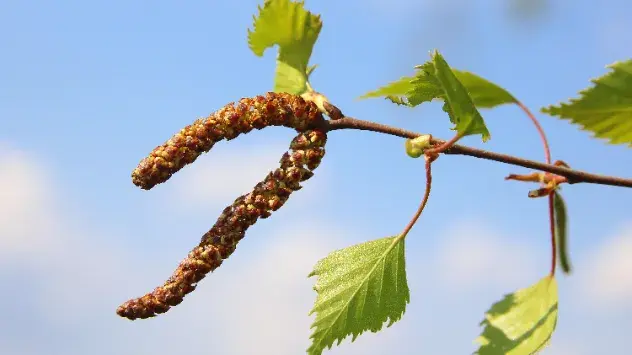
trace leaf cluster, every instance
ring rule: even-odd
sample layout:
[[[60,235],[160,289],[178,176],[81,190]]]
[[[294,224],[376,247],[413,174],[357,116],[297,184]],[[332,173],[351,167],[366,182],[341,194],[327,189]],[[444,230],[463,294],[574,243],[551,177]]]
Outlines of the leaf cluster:
[[[315,313],[309,354],[318,354],[349,336],[354,340],[365,331],[377,332],[388,322],[387,327],[402,318],[410,298],[406,277],[404,234],[371,241],[333,252],[318,263],[310,275],[317,278],[314,289],[318,295],[311,313]],[[413,75],[405,76],[378,89],[362,95],[361,99],[382,97],[400,106],[412,108],[431,101],[441,101],[458,139],[470,135],[480,135],[484,143],[491,137],[480,110],[508,104],[522,105],[508,90],[472,72],[452,68],[438,51],[432,51],[428,61],[414,67]],[[248,44],[255,55],[262,56],[269,47],[278,46],[274,91],[300,95],[314,91],[308,79],[316,66],[308,63],[322,26],[321,17],[306,10],[304,2],[287,0],[265,0],[254,20],[253,29],[248,31]],[[516,291],[495,304],[486,312],[481,336],[477,340],[480,345],[477,354],[533,354],[544,348],[549,342],[557,323],[558,294],[556,281],[552,273],[530,287]],[[567,120],[611,143],[632,145],[632,60],[611,64],[609,73],[592,81],[595,86],[580,92],[580,97],[569,102],[543,108],[541,112]],[[560,268],[568,274],[571,269],[567,247],[567,208],[557,189],[554,193],[554,221]],[[407,142],[408,155],[419,158],[430,140],[429,135],[422,143]]]

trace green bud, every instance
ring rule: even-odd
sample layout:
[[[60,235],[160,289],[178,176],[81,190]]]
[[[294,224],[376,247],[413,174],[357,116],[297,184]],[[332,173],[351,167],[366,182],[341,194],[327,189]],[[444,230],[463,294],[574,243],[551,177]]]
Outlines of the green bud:
[[[425,149],[431,147],[431,135],[426,134],[413,139],[407,139],[405,142],[405,146],[406,152],[410,157],[414,158],[418,158],[424,154]]]

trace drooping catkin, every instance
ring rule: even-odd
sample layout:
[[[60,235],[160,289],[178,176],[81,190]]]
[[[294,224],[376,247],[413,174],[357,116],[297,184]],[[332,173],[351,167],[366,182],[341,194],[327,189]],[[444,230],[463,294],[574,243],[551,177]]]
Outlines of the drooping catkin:
[[[175,173],[185,166],[196,160],[199,155],[210,150],[215,143],[224,139],[231,140],[241,134],[249,132],[254,129],[261,129],[267,126],[284,126],[293,128],[300,132],[316,127],[325,120],[318,108],[313,102],[305,100],[299,96],[283,93],[275,93],[271,92],[263,96],[258,96],[251,98],[244,98],[235,103],[231,103],[218,110],[207,117],[196,121],[182,129],[170,139],[163,144],[155,148],[146,158],[142,160],[132,174],[133,183],[143,189],[149,190],[156,185],[165,182]]]
[[[141,297],[127,301],[117,308],[117,314],[132,320],[139,318],[148,318],[167,311],[182,301],[185,295],[193,291],[199,281],[216,268],[233,253],[239,241],[244,237],[246,230],[260,218],[266,218],[284,204],[292,192],[301,189],[300,182],[310,179],[325,153],[324,147],[327,137],[324,131],[317,129],[307,129],[317,124],[322,117],[309,103],[298,101],[299,97],[283,94],[267,95],[265,99],[273,103],[273,108],[266,104],[254,104],[249,107],[264,105],[265,109],[260,109],[241,112],[250,112],[249,118],[260,117],[247,122],[261,122],[262,111],[276,113],[264,115],[269,125],[278,122],[305,132],[299,132],[290,145],[290,150],[283,155],[280,161],[280,167],[268,174],[264,180],[258,183],[250,193],[240,196],[229,206],[225,208],[212,228],[203,236],[201,241],[179,265],[170,278],[161,286]],[[152,186],[159,182],[164,181],[174,172],[185,165],[174,160],[173,168],[163,169],[168,165],[158,165],[144,170],[137,175],[144,186]],[[197,154],[209,149],[191,149]],[[265,100],[256,98],[253,102]],[[257,123],[254,128],[260,128]],[[242,129],[240,133],[248,132]],[[240,103],[245,104],[243,99]]]

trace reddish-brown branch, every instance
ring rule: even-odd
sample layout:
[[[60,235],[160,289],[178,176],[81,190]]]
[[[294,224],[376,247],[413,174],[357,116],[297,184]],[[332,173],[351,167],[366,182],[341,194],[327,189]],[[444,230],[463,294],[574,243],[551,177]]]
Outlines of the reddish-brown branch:
[[[443,153],[450,154],[465,155],[523,167],[551,173],[565,177],[570,184],[577,183],[588,183],[632,188],[632,179],[595,174],[563,167],[520,158],[508,155],[460,145],[455,145]],[[338,120],[330,121],[326,121],[324,129],[330,131],[344,129],[350,129],[363,130],[386,134],[404,138],[416,138],[421,134],[406,130],[373,122],[346,117]],[[436,139],[432,139],[432,144],[441,144],[446,141]]]

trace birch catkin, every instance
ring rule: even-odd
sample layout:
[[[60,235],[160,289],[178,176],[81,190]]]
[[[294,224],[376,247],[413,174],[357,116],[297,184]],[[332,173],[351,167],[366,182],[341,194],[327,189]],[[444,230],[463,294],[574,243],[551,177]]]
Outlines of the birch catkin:
[[[199,281],[216,268],[233,253],[239,241],[243,238],[248,227],[256,223],[259,218],[265,218],[284,205],[292,192],[301,189],[300,183],[311,177],[325,153],[326,133],[316,128],[324,119],[311,102],[306,102],[297,96],[285,94],[269,94],[251,99],[242,99],[236,106],[228,105],[206,119],[198,121],[182,130],[168,142],[157,148],[135,170],[133,176],[135,184],[146,189],[165,181],[175,172],[192,161],[203,152],[208,151],[217,140],[234,138],[241,133],[246,133],[254,128],[260,129],[268,125],[280,125],[294,128],[300,132],[291,142],[289,151],[282,156],[279,168],[268,174],[264,180],[258,183],[250,193],[240,196],[222,212],[215,224],[202,238],[200,242],[179,265],[170,278],[163,284],[144,296],[127,301],[117,308],[117,314],[128,319],[148,318],[167,311],[182,301],[185,295],[193,291]]]
[[[143,189],[150,189],[156,185],[165,182],[177,171],[196,160],[199,155],[210,150],[216,142],[226,139],[231,140],[241,134],[249,132],[254,129],[261,129],[268,126],[283,126],[293,128],[300,132],[318,126],[324,119],[314,102],[306,101],[299,96],[283,93],[268,93],[264,96],[257,96],[253,98],[243,98],[238,102],[229,104],[205,118],[196,120],[193,124],[185,127],[162,145],[157,147],[144,159],[132,173],[132,179],[133,183]]]

